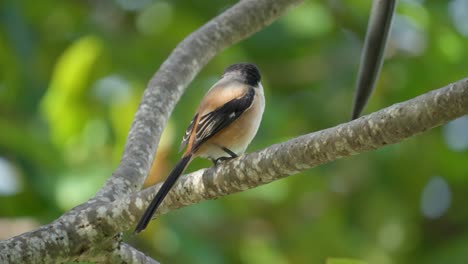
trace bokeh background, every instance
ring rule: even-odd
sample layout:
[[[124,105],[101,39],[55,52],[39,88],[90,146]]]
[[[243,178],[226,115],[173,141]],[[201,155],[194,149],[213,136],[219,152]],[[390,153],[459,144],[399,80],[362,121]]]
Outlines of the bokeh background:
[[[226,0],[209,1],[125,0],[65,1],[1,0],[0,5],[0,239],[4,239],[52,221],[66,211],[91,197],[111,174],[118,163],[129,127],[146,83],[175,46],[190,33],[234,3]],[[128,237],[127,241],[164,263],[324,263],[328,257],[355,258],[378,264],[407,263],[468,263],[468,117],[464,116],[446,125],[400,143],[371,152],[340,160],[252,190],[192,206],[162,216],[138,237]],[[176,108],[166,130],[147,185],[163,180],[179,156],[177,147],[201,97],[217,79],[227,65],[242,61],[255,62],[262,71],[267,103],[262,126],[248,151],[254,151],[291,138],[346,122],[350,115],[358,62],[372,1],[348,0],[306,1],[272,25],[215,57],[192,83]],[[371,112],[443,86],[468,76],[468,0],[433,1],[415,0],[400,0],[391,33],[385,64],[376,89],[365,112]],[[189,167],[188,171],[210,166],[209,161],[198,160]]]

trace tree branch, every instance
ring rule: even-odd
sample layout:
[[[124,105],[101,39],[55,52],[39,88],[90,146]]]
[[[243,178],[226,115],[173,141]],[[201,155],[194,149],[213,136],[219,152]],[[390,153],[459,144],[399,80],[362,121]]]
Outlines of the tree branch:
[[[377,149],[387,145],[397,143],[468,113],[468,79],[464,79],[447,86],[427,93],[410,100],[389,107],[358,119],[334,127],[298,137],[282,143],[274,145],[260,151],[244,155],[236,159],[223,163],[216,167],[201,170],[182,176],[172,189],[158,210],[157,215],[205,200],[213,199],[255,187],[304,171],[313,167],[349,156]],[[136,222],[156,193],[160,184],[134,194],[128,195],[119,200],[109,203],[97,204],[82,212],[82,217],[94,222],[95,212],[99,212],[98,219],[102,225],[96,227],[96,232],[115,232],[127,230],[133,227]]]
[[[298,137],[283,143],[271,146],[263,150],[245,155],[225,163],[215,168],[200,170],[184,176],[175,185],[158,210],[159,214],[205,200],[212,199],[256,187],[334,160],[380,148],[390,144],[394,144],[433,128],[468,113],[468,79],[464,79],[447,86],[427,93],[410,100],[397,104],[347,123],[331,128]],[[149,203],[160,185],[156,185],[146,189],[132,197],[128,204],[137,209],[136,215],[140,215]],[[124,228],[130,228],[129,224]]]

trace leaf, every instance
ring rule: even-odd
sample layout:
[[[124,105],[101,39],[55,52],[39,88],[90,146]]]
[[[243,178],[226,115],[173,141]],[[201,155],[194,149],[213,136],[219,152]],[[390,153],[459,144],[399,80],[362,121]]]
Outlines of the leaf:
[[[52,141],[58,146],[64,146],[69,139],[81,131],[86,121],[89,117],[90,105],[86,98],[87,93],[90,88],[89,82],[93,73],[95,70],[94,66],[103,50],[103,45],[100,39],[91,35],[80,38],[70,45],[61,55],[58,59],[52,75],[49,87],[42,100],[41,105],[42,114],[49,124],[52,136]]]

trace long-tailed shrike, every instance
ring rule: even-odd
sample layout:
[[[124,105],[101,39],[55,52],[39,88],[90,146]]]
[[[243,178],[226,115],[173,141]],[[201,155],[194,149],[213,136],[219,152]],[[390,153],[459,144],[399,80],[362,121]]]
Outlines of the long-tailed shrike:
[[[254,64],[244,63],[238,63],[226,68],[220,80],[212,86],[202,100],[190,124],[187,129],[180,146],[180,150],[187,147],[183,155],[169,175],[144,213],[135,230],[135,234],[145,229],[157,209],[176,181],[191,161],[196,157],[208,158],[216,164],[219,161],[234,158],[243,153],[254,137],[259,127],[264,109],[265,102],[260,72]]]

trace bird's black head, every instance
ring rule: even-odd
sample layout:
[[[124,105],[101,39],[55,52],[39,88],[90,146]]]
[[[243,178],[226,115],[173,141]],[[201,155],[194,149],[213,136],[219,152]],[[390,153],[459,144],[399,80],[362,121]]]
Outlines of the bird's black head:
[[[253,86],[257,86],[261,79],[261,75],[256,65],[249,63],[237,63],[239,64],[235,64],[231,65],[224,70],[223,77],[225,76],[229,76],[234,78],[238,78],[241,81],[249,85]]]

